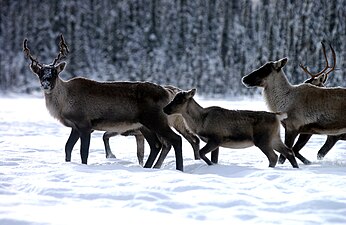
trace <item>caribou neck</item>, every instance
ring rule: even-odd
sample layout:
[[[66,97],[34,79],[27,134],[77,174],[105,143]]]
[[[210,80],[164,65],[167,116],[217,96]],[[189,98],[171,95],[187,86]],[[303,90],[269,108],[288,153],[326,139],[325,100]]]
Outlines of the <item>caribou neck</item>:
[[[288,106],[289,106],[287,101],[291,98],[290,94],[291,95],[293,87],[287,79],[283,71],[281,69],[278,73],[271,76],[267,79],[273,79],[267,81],[263,91],[264,97],[269,109],[273,112],[283,111],[284,112],[286,111]]]
[[[186,123],[186,124],[192,132],[198,134],[198,130],[200,130],[199,125],[202,124],[204,116],[203,117],[204,109],[204,108],[197,103],[192,97],[190,100],[191,101],[188,105],[187,103],[187,108],[182,115]]]
[[[64,81],[59,77],[57,77],[56,83],[54,88],[48,93],[44,93],[46,103],[46,107],[50,113],[54,118],[60,119],[60,114],[62,109],[65,104],[66,106],[68,90],[67,91],[66,82]]]

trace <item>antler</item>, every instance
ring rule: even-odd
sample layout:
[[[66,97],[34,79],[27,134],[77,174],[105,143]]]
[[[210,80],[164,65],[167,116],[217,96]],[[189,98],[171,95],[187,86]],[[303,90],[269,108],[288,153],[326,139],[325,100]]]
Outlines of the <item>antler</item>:
[[[333,71],[335,70],[336,64],[336,54],[332,46],[331,45],[330,43],[329,45],[331,49],[334,63],[332,67],[330,67],[331,70],[325,73],[327,75]]]
[[[59,52],[57,57],[56,57],[51,65],[54,66],[61,58],[66,57],[67,53],[69,53],[69,51],[68,47],[65,42],[63,35],[61,33],[60,37],[59,48]]]
[[[299,65],[303,70],[305,72],[311,76],[313,78],[314,78],[324,73],[327,75],[332,72],[335,68],[336,64],[336,53],[330,43],[329,45],[330,47],[332,52],[334,63],[334,64],[331,68],[329,65],[328,58],[327,58],[325,46],[323,42],[321,42],[323,50],[323,52],[325,59],[327,65],[326,66],[323,70],[315,74],[312,73],[308,71],[307,67],[305,67],[301,64]],[[326,69],[332,69],[327,72],[324,72],[328,70]]]
[[[34,59],[32,55],[31,56],[30,51],[28,47],[27,46],[27,41],[29,40],[25,39],[24,38],[23,46],[23,50],[26,56],[32,61],[31,64],[32,66],[35,62],[35,64],[40,66],[41,68],[43,65],[37,61],[37,59]]]

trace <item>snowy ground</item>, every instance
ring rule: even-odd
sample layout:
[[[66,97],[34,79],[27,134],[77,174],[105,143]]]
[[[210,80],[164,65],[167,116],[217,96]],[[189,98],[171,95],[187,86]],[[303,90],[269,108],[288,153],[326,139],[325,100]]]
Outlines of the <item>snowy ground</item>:
[[[79,142],[75,147],[71,163],[64,162],[64,148],[70,129],[62,126],[47,113],[43,98],[25,97],[1,97],[0,102],[0,225],[26,224],[214,224],[346,224],[346,143],[340,140],[323,161],[318,161],[315,155],[324,142],[325,136],[315,136],[301,152],[314,163],[307,167],[299,161],[300,169],[293,169],[288,162],[273,169],[268,167],[268,161],[261,151],[254,147],[236,150],[228,149],[220,149],[219,165],[208,166],[202,161],[194,161],[191,146],[185,141],[183,142],[184,172],[176,171],[173,151],[167,156],[162,169],[144,169],[137,164],[135,139],[131,137],[113,137],[110,144],[118,159],[105,159],[101,132],[94,132],[92,136],[89,159],[89,165],[80,165]],[[265,110],[266,107],[261,99],[256,100],[224,101],[198,100],[203,106],[216,105],[237,109]],[[149,149],[146,145],[146,158]]]

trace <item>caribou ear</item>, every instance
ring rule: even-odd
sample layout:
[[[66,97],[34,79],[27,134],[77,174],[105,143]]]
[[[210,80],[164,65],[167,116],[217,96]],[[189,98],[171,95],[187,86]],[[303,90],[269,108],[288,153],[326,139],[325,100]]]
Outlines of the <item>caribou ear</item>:
[[[41,68],[39,65],[35,64],[31,64],[30,67],[31,71],[37,75],[39,76]]]
[[[187,94],[188,98],[193,98],[196,92],[196,89],[194,88],[190,90],[187,92],[188,96]]]
[[[285,58],[279,60],[274,62],[273,64],[275,69],[278,71],[282,69],[286,64],[288,62],[288,58],[285,57]]]
[[[55,66],[56,69],[58,74],[63,71],[66,65],[66,62],[62,62]]]

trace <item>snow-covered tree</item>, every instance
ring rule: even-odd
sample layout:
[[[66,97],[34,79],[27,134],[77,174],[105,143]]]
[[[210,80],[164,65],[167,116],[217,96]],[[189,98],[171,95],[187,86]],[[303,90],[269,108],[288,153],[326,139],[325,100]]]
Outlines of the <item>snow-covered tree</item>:
[[[0,91],[31,92],[39,89],[36,79],[28,68],[29,60],[24,57],[22,50],[22,40],[27,37],[32,54],[43,63],[51,63],[58,51],[58,34],[63,33],[71,51],[66,60],[68,64],[62,76],[67,79],[78,75],[99,80],[127,80],[150,81],[162,84],[172,84],[184,89],[195,87],[199,89],[199,94],[210,95],[252,95],[260,92],[256,89],[246,89],[241,82],[241,77],[269,60],[274,60],[288,56],[290,60],[285,69],[291,83],[298,83],[307,78],[300,68],[299,62],[309,66],[313,72],[325,67],[320,42],[324,41],[333,45],[337,55],[337,69],[330,79],[329,85],[342,85],[345,80],[346,52],[346,0],[329,1],[325,0],[308,1],[284,0],[265,0],[261,1],[249,0],[236,1],[222,0],[116,0],[24,0],[20,1],[2,0],[0,10]]]

